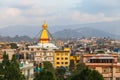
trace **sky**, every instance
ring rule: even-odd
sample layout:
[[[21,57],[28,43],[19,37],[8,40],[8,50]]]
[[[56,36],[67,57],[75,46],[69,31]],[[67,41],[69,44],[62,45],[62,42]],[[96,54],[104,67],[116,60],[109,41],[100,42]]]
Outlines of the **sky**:
[[[120,0],[0,0],[0,28],[1,28],[18,25],[41,25],[45,19],[49,25],[58,25],[75,24],[82,24],[89,23],[104,22],[108,22],[113,21],[120,20]]]

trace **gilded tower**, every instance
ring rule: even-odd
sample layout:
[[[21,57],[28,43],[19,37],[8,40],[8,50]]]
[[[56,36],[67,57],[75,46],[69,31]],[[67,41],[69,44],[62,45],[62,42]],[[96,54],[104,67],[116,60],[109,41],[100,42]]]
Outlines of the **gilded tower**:
[[[44,24],[42,26],[42,30],[40,38],[40,41],[39,42],[43,44],[45,43],[49,43],[49,39],[50,41],[49,36],[48,34],[49,34],[47,29],[48,27],[48,26],[45,21]]]

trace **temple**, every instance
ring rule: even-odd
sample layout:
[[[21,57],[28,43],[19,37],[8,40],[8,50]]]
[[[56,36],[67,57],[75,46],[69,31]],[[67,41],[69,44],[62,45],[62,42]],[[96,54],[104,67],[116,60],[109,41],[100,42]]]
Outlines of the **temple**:
[[[50,34],[47,28],[48,28],[48,26],[46,22],[44,22],[42,26],[42,29],[39,41],[37,45],[29,46],[29,48],[38,48],[51,49],[58,49],[56,45],[55,47],[55,44],[51,43],[50,40],[50,35],[49,37]]]

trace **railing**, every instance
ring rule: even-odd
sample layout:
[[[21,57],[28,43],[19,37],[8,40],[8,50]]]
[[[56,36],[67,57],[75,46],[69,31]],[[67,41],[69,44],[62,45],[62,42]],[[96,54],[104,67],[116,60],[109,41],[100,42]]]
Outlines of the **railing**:
[[[111,66],[116,65],[116,63],[112,64],[114,63],[85,63],[86,65],[91,66]]]
[[[33,64],[34,63],[30,63],[26,64],[22,63],[21,65],[20,63],[20,69],[27,68],[34,67]]]

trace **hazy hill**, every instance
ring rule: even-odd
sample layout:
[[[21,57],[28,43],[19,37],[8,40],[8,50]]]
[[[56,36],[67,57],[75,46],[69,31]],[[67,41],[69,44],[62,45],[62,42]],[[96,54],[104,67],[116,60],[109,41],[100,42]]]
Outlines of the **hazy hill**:
[[[82,28],[71,30],[73,29],[67,29],[56,32],[53,34],[56,38],[74,38],[87,37],[109,37],[114,38],[118,37],[118,35],[111,34],[107,32],[104,31],[91,28],[84,27],[86,28]],[[120,36],[119,36],[119,37],[120,37]]]
[[[85,37],[108,37],[116,39],[120,39],[120,36],[118,35],[111,34],[107,32],[100,30],[86,27],[85,28],[71,29],[66,29],[59,31],[58,31],[54,33],[53,34],[54,38],[58,39],[56,38],[63,39],[78,38]],[[27,36],[19,36],[11,37],[7,36],[7,37],[0,36],[0,41],[10,41],[11,42],[16,41],[14,42],[23,41],[33,41],[33,39],[29,37]],[[37,41],[37,39],[34,39],[35,40]]]
[[[33,41],[33,39],[27,36],[17,36],[13,37],[5,36],[0,36],[0,41],[7,42],[14,42],[27,41]]]

